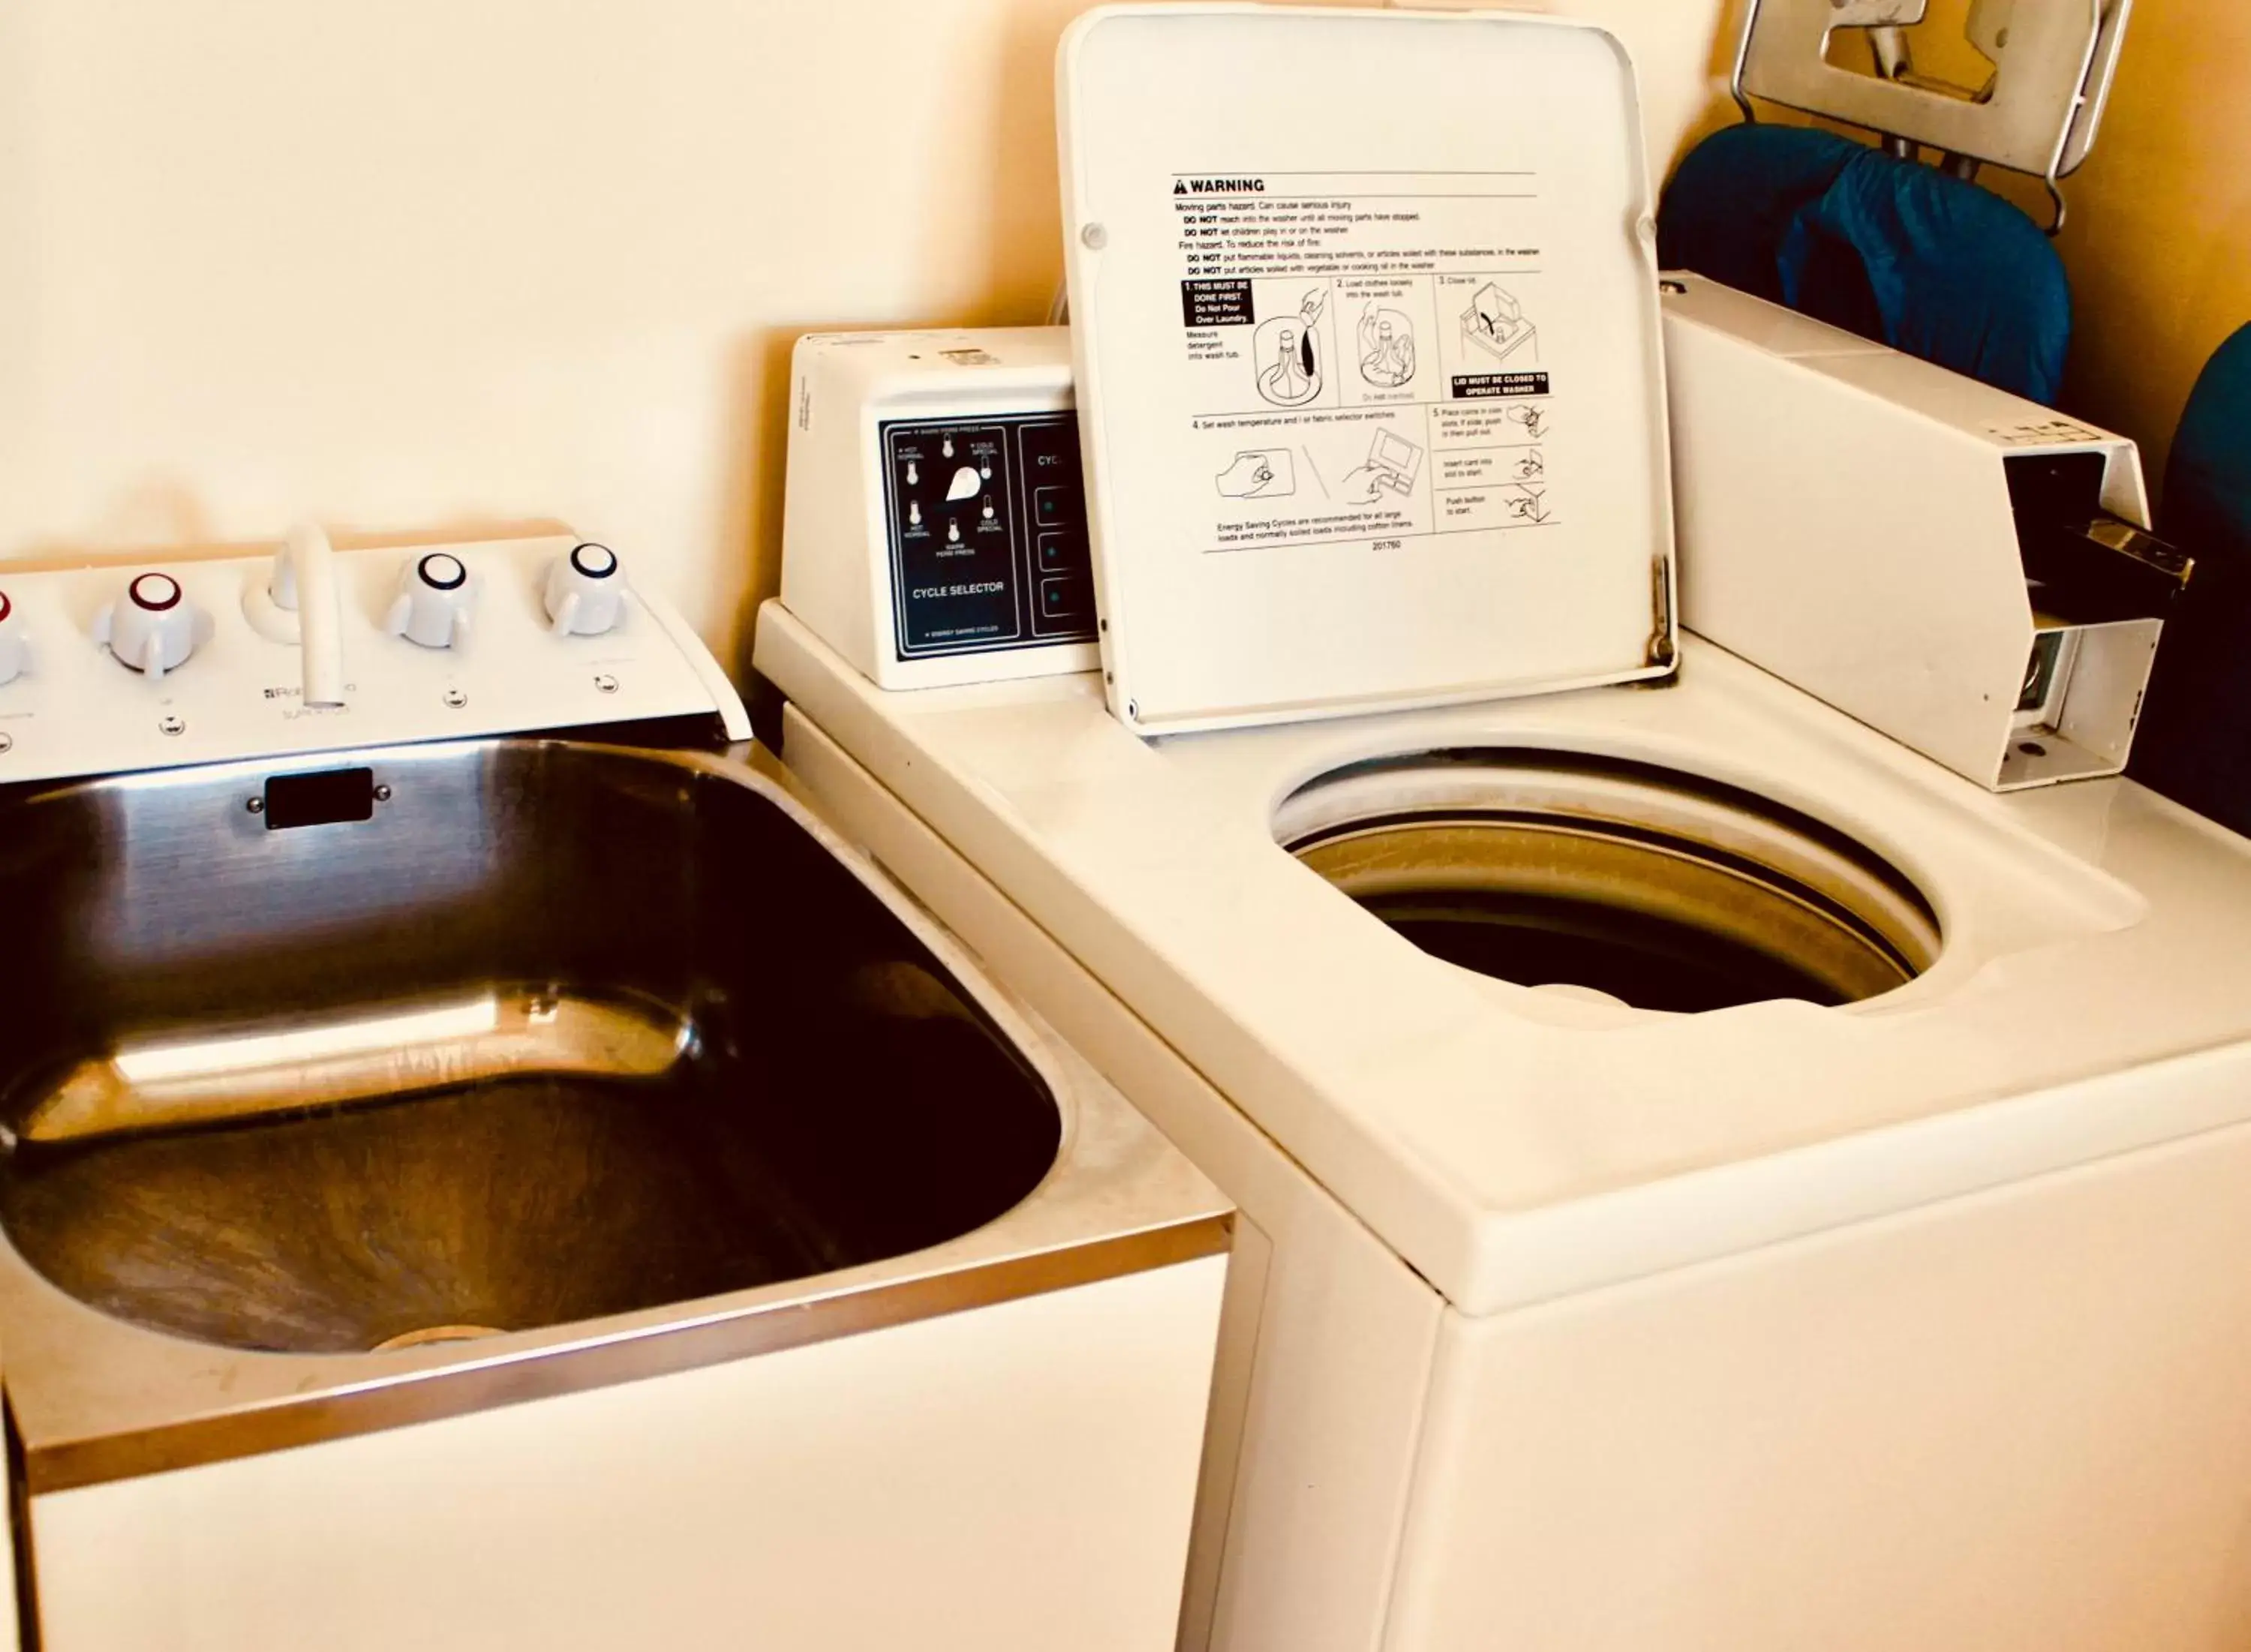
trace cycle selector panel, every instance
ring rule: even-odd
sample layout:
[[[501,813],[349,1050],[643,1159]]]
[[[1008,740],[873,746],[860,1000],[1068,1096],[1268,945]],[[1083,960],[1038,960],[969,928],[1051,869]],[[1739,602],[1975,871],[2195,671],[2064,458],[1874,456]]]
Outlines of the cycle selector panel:
[[[897,652],[903,660],[1093,640],[1096,618],[1075,413],[1052,412],[885,423],[880,427]]]

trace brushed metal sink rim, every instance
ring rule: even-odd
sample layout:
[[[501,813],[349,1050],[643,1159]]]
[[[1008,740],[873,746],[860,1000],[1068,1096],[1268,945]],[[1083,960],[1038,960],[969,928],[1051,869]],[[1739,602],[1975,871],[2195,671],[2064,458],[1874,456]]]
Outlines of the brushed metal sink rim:
[[[749,744],[721,753],[650,750],[556,741],[483,741],[332,753],[304,764],[242,763],[104,784],[239,783],[247,796],[272,772],[364,764],[397,785],[422,764],[459,759],[463,748],[556,745],[669,767],[758,793],[863,888],[934,957],[1045,1084],[1061,1116],[1062,1140],[1046,1177],[1020,1202],[982,1227],[925,1249],[821,1274],[604,1317],[386,1352],[306,1353],[255,1351],[191,1340],[111,1317],[48,1282],[0,1232],[0,1372],[32,1495],[248,1455],[679,1371],[1001,1302],[1225,1251],[1233,1228],[1229,1204],[1072,1050],[985,978],[961,948],[890,886],[882,872],[788,794],[773,758]]]

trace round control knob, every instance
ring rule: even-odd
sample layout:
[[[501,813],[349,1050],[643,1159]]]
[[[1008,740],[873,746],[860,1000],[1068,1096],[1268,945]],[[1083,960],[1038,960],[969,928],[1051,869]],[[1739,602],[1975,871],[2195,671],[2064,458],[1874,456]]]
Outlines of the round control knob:
[[[474,594],[467,569],[461,560],[449,553],[435,552],[420,557],[404,570],[400,591],[388,612],[385,622],[387,631],[426,648],[440,649],[458,646],[468,639]]]
[[[615,552],[599,543],[582,543],[551,566],[544,591],[545,608],[555,635],[599,635],[614,628],[621,616],[627,584]]]
[[[27,649],[13,605],[4,591],[0,591],[0,685],[10,681],[24,671],[27,664]]]
[[[121,662],[155,679],[186,662],[202,637],[203,615],[185,598],[179,583],[168,574],[149,571],[135,577],[122,598],[101,612],[95,623],[94,639],[107,645]]]

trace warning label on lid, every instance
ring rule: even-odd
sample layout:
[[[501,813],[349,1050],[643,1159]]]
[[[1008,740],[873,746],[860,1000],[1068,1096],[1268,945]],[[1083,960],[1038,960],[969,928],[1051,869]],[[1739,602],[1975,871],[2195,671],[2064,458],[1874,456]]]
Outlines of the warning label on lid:
[[[1248,280],[1185,280],[1181,284],[1184,321],[1189,328],[1251,324],[1256,321],[1251,284]]]
[[[1170,181],[1178,237],[1182,354],[1194,392],[1189,426],[1209,473],[1209,551],[1372,540],[1387,551],[1436,534],[1521,534],[1557,524],[1563,507],[1557,483],[1569,441],[1556,387],[1569,347],[1542,318],[1550,273],[1543,254],[1537,176],[1520,172],[1178,174]]]

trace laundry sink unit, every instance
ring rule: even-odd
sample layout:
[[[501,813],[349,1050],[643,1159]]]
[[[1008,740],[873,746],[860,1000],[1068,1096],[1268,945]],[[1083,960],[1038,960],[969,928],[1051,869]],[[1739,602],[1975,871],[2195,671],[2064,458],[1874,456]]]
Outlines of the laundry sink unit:
[[[695,647],[629,595],[618,635],[570,639],[535,624],[544,554],[461,550],[484,578],[477,653],[451,660],[375,628],[396,572],[343,566],[347,707],[251,724],[222,673],[275,674],[233,624],[227,563],[168,572],[214,630],[161,684],[97,659],[84,681],[113,700],[97,738],[163,711],[197,736],[306,749],[0,783],[0,900],[13,959],[0,1006],[0,1346],[26,1545],[23,1615],[45,1652],[158,1652],[221,1645],[558,1649],[738,1644],[748,1629],[791,1648],[1148,1649],[1173,1644],[1233,1222],[1227,1201],[1091,1068],[801,802],[704,655],[689,655],[718,715],[339,746],[363,712],[434,722],[500,697],[514,601],[530,666],[648,683],[650,651]],[[10,689],[14,750],[61,762],[64,702]],[[59,630],[40,637],[43,695],[74,665]],[[385,670],[399,675],[398,705],[364,698]],[[67,609],[17,577],[17,606]]]

